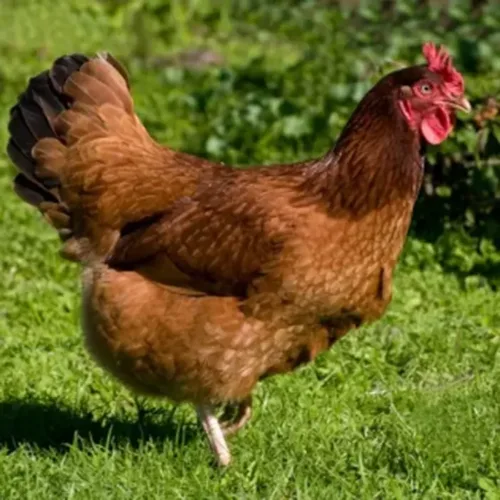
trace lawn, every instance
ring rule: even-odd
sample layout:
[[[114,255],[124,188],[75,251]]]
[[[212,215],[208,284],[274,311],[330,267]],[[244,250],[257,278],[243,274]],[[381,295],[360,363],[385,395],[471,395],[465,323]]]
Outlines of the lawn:
[[[289,376],[272,379],[257,387],[254,421],[231,441],[235,462],[226,473],[210,467],[210,454],[189,406],[175,409],[168,403],[138,400],[96,367],[83,348],[79,322],[78,269],[57,258],[57,241],[39,218],[10,194],[8,177],[1,178],[2,239],[0,245],[2,280],[0,292],[0,498],[278,498],[377,498],[480,498],[484,490],[500,493],[500,354],[500,324],[499,295],[478,283],[465,289],[455,277],[437,272],[399,269],[396,282],[395,299],[384,320],[349,335],[313,365]]]
[[[3,152],[0,161],[0,499],[259,498],[271,499],[410,498],[500,498],[500,294],[480,276],[469,277],[443,272],[442,266],[417,254],[422,245],[412,240],[396,276],[393,305],[381,321],[350,334],[311,365],[290,375],[270,379],[257,386],[253,420],[231,443],[235,463],[225,472],[211,466],[211,455],[190,406],[175,407],[168,402],[136,398],[94,364],[83,347],[79,316],[79,286],[78,267],[59,258],[57,238],[36,212],[16,198],[11,189],[12,171]],[[296,109],[277,130],[264,124],[272,118],[272,88],[255,95],[247,81],[261,82],[267,64],[273,75],[285,74],[303,48],[293,36],[267,35],[279,43],[275,51],[264,50],[270,39],[254,34],[221,13],[216,29],[235,34],[229,41],[212,36],[208,44],[226,58],[227,76],[212,68],[189,72],[176,68],[141,67],[136,58],[125,59],[131,70],[139,112],[157,137],[182,149],[246,163],[283,160],[315,154],[335,136],[341,125],[334,113],[322,122],[325,130],[315,138],[301,131],[320,116],[312,115],[297,121],[304,103],[294,101]],[[103,15],[97,2],[69,3],[46,31],[51,16],[48,2],[26,2],[4,8],[0,18],[0,143],[5,145],[7,113],[28,76],[47,66],[54,57],[73,50],[92,51],[108,47],[125,54],[129,34],[120,32],[121,10]],[[171,2],[185,23],[176,25],[171,45],[176,51],[200,43],[180,2]],[[247,61],[254,57],[263,63],[254,74]],[[152,40],[152,53],[161,52],[160,35]],[[255,126],[249,134],[262,138],[252,143],[246,134],[253,120]],[[258,12],[248,23],[263,24]],[[258,100],[268,103],[260,109],[254,109]]]

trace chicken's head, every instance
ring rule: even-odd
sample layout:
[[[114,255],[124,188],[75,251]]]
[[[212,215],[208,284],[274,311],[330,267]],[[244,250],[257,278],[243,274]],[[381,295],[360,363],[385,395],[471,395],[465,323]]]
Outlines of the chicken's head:
[[[423,45],[423,52],[428,64],[420,67],[420,73],[412,72],[413,78],[409,81],[402,82],[397,98],[399,107],[411,128],[419,130],[423,138],[430,144],[438,144],[445,140],[453,128],[455,110],[470,111],[471,107],[469,102],[464,95],[464,81],[462,76],[454,67],[450,56],[444,47],[438,48],[432,43],[428,42]]]

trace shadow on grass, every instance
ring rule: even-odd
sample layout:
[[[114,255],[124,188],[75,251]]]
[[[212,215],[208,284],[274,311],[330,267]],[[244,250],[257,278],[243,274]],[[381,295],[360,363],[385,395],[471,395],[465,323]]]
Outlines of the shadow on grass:
[[[148,421],[148,414],[136,421],[119,419],[114,417],[98,420],[91,414],[79,414],[59,404],[18,400],[0,401],[0,447],[13,451],[26,444],[35,447],[47,449],[55,449],[61,452],[68,451],[71,444],[75,442],[89,442],[106,446],[110,444],[127,444],[136,448],[148,440],[160,444],[166,441],[172,442],[177,446],[182,446],[199,436],[199,430],[193,425],[174,421],[171,417],[163,423]]]

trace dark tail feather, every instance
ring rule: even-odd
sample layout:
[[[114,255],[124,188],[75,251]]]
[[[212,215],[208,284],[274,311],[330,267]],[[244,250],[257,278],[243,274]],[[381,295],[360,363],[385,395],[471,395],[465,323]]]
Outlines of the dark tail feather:
[[[39,140],[46,137],[57,137],[53,125],[55,117],[70,107],[71,102],[62,92],[65,83],[72,73],[79,70],[82,65],[89,59],[85,56],[78,54],[68,56],[64,56],[56,60],[50,71],[46,71],[30,79],[26,91],[19,96],[18,101],[10,110],[10,119],[8,127],[10,137],[7,148],[7,154],[16,166],[20,173],[15,180],[15,189],[24,200],[31,204],[34,200],[45,201],[53,201],[57,199],[53,192],[58,184],[57,179],[39,177],[36,173],[36,164],[32,156],[32,149]]]
[[[32,155],[32,150],[38,141],[46,137],[62,140],[55,132],[53,124],[56,117],[71,106],[71,100],[61,92],[64,85],[73,72],[78,70],[88,59],[82,55],[77,54],[69,56],[65,56],[56,60],[51,70],[42,73],[30,79],[25,92],[20,95],[17,103],[10,109],[10,118],[8,126],[10,137],[7,147],[7,153],[19,172],[14,181],[14,189],[18,196],[27,203],[39,209],[47,221],[57,229],[61,239],[69,244],[72,237],[71,218],[66,205],[61,202],[58,193],[59,182],[57,178],[37,175],[37,165]],[[68,258],[79,260],[77,256],[77,246],[75,243],[74,257],[68,253]]]
[[[81,54],[73,54],[60,57],[54,63],[49,73],[49,77],[51,85],[55,89],[59,96],[63,96],[63,88],[65,83],[71,75],[73,73],[81,68],[89,59],[89,58]]]
[[[38,208],[43,202],[49,202],[56,203],[58,202],[57,198],[48,191],[38,184],[30,180],[29,178],[22,174],[18,174],[14,181],[14,189],[17,195],[27,203]]]

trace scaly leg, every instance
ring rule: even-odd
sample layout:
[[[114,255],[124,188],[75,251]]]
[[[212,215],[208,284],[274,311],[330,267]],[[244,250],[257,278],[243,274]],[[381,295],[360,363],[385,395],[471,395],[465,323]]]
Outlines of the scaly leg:
[[[226,406],[225,410],[221,418],[221,427],[225,436],[231,435],[237,432],[250,420],[252,413],[252,398],[250,396],[236,405],[236,414],[230,415],[234,412],[235,406]]]
[[[201,405],[196,407],[197,413],[209,441],[210,446],[216,457],[217,461],[220,466],[228,466],[231,460],[231,455],[222,430],[217,418],[215,417],[213,409],[210,405]]]

